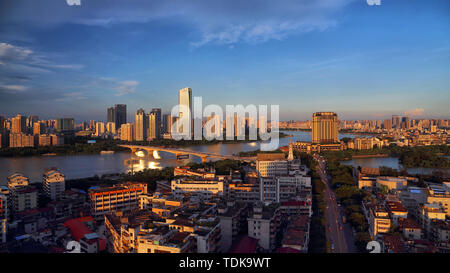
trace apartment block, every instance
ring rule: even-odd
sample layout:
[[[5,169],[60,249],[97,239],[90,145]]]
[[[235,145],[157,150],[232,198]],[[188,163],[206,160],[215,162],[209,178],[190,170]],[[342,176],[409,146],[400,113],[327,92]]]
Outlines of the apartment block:
[[[57,200],[61,199],[62,194],[65,190],[65,175],[55,169],[51,169],[46,171],[43,175],[43,179],[44,191],[47,197],[54,201]]]
[[[434,204],[432,203],[440,204],[445,211],[447,216],[450,217],[450,195],[449,188],[444,185],[429,185],[426,190],[427,198],[427,203]]]
[[[147,193],[147,184],[141,183],[128,182],[126,183],[110,187],[96,188],[89,190],[89,196],[91,207],[91,215],[96,219],[102,219],[105,214],[116,211],[127,211],[139,208],[139,195]]]
[[[4,194],[0,193],[0,243],[6,243],[7,226],[8,214],[8,196]]]
[[[232,202],[229,201],[225,204],[219,204],[218,209],[218,216],[220,220],[220,225],[222,238],[221,241],[220,249],[223,254],[229,251],[233,243],[237,239],[238,235],[246,231],[248,223],[247,222],[247,215],[248,209],[246,203]]]
[[[380,234],[389,233],[391,225],[391,220],[388,212],[383,205],[374,205],[370,203],[363,203],[363,210],[367,220],[369,227],[369,233],[372,238],[376,238]]]
[[[223,196],[226,190],[224,181],[212,180],[202,180],[178,179],[174,179],[171,183],[171,187],[172,193],[175,198],[183,198],[187,194],[193,195],[198,197],[204,200],[209,200],[216,196]]]
[[[254,206],[247,219],[248,223],[248,236],[255,239],[259,239],[259,245],[267,251],[273,251],[276,246],[276,236],[279,232],[281,221],[279,204],[274,203],[268,206],[266,206],[261,203],[255,203]]]

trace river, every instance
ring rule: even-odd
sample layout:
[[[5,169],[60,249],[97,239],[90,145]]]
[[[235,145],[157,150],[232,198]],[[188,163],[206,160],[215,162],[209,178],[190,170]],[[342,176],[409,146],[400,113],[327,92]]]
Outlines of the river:
[[[45,156],[17,157],[0,157],[0,185],[7,185],[7,176],[15,172],[19,172],[30,178],[32,182],[42,181],[42,175],[46,168],[55,167],[65,174],[67,179],[71,179],[89,177],[96,175],[119,173],[127,172],[132,170],[139,171],[148,168],[161,168],[169,166],[173,166],[184,165],[191,161],[197,162],[201,162],[201,159],[193,155],[189,159],[177,161],[175,155],[169,153],[159,152],[160,159],[156,159],[151,156],[139,157],[129,152],[121,152],[119,153],[103,155],[98,154],[90,155]],[[228,155],[236,154],[242,151],[251,151],[259,149],[260,143],[257,141],[254,142],[229,144],[219,144],[199,145],[184,147],[181,149]],[[293,136],[280,139],[279,146],[289,145],[289,141],[311,141],[311,132],[299,131],[282,131],[286,134]],[[134,164],[124,164],[127,159],[135,159]],[[351,134],[340,134],[339,138],[348,137],[355,137]]]
[[[399,162],[398,158],[394,157],[369,157],[365,158],[355,158],[351,160],[345,161],[340,162],[346,165],[351,165],[355,167],[359,166],[364,167],[377,168],[381,166],[385,166],[391,168],[399,170],[403,169],[402,165]],[[434,168],[407,168],[408,174],[423,174],[425,175],[432,174]],[[446,172],[448,176],[449,169],[443,169],[444,173]],[[448,155],[444,157],[450,158]]]

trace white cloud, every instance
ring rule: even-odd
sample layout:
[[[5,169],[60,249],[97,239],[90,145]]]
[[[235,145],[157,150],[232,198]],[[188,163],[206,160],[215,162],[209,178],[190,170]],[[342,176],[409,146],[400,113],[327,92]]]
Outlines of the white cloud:
[[[20,85],[0,85],[0,90],[4,90],[6,92],[16,93],[17,92],[22,92],[26,90],[27,88],[26,86]]]
[[[43,25],[50,25],[66,23],[72,23],[107,27],[115,24],[126,23],[145,23],[158,20],[164,20],[191,29],[193,40],[191,45],[197,47],[209,44],[231,45],[238,42],[259,43],[267,41],[284,39],[290,35],[317,30],[324,30],[334,26],[336,22],[334,18],[336,13],[355,0],[257,0],[198,0],[194,1],[178,0],[153,1],[131,0],[107,0],[90,1],[88,9],[79,10],[67,5],[55,5],[52,0],[42,0],[38,2],[22,0],[15,0],[15,8],[3,18],[4,22],[17,22],[25,20]],[[50,5],[56,10],[52,14],[43,18],[40,14],[44,13]]]
[[[0,71],[29,73],[47,73],[52,71],[48,69],[81,69],[85,66],[78,64],[58,64],[50,60],[49,56],[45,54],[38,54],[32,50],[28,48],[14,45],[6,43],[0,43]]]
[[[5,43],[0,43],[0,63],[3,64],[13,61],[21,61],[27,59],[33,52],[33,51],[26,48],[20,47]]]
[[[119,82],[119,84],[116,89],[119,92],[115,94],[117,95],[115,96],[120,96],[133,93],[135,92],[136,88],[139,84],[139,82],[135,81],[121,81],[123,82]]]
[[[416,109],[407,110],[403,112],[403,115],[410,116],[422,116],[424,112],[424,109],[422,108],[414,108]]]

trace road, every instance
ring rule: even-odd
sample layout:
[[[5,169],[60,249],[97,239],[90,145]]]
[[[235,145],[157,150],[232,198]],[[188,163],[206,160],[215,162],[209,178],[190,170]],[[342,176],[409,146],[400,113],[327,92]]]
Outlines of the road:
[[[326,164],[325,160],[316,153],[314,157],[318,164],[318,172],[325,186],[324,195],[326,206],[325,216],[326,220],[326,235],[330,245],[335,247],[330,252],[339,253],[351,253],[356,252],[356,248],[354,244],[354,238],[352,228],[349,223],[343,224],[342,217],[344,214],[343,209],[338,205],[335,194],[331,189],[330,186],[331,179],[327,173]]]

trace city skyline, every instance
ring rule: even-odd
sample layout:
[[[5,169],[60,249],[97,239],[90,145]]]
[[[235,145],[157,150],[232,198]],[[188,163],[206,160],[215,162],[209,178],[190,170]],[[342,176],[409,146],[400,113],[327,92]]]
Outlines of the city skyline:
[[[381,6],[370,6],[361,0],[304,2],[298,5],[288,0],[285,5],[267,2],[261,5],[251,1],[245,4],[234,1],[224,1],[220,10],[204,1],[197,3],[170,1],[164,3],[129,1],[120,4],[120,9],[99,1],[84,1],[80,7],[68,6],[64,1],[49,1],[34,3],[22,1],[2,2],[0,10],[9,10],[0,20],[0,103],[1,115],[14,116],[17,112],[27,116],[34,114],[42,118],[73,117],[77,120],[105,120],[105,108],[119,103],[128,105],[127,120],[133,120],[134,113],[140,108],[147,110],[157,107],[167,114],[177,101],[175,94],[181,87],[190,86],[196,96],[202,96],[205,104],[256,104],[280,104],[280,120],[308,120],[314,111],[333,111],[343,120],[358,119],[385,119],[397,114],[418,118],[448,118],[449,74],[450,41],[447,16],[450,6],[445,0],[425,4],[421,1],[384,1]],[[52,5],[52,15],[45,12]],[[45,19],[36,14],[46,14]]]

